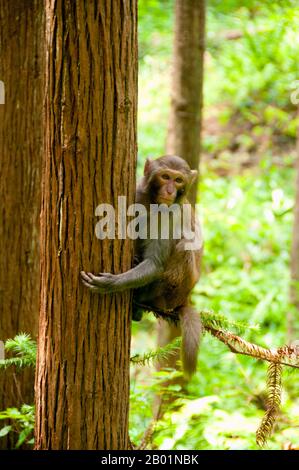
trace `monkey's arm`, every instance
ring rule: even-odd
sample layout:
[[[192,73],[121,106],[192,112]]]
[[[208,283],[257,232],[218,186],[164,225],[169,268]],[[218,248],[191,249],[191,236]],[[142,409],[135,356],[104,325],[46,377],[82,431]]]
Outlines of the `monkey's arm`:
[[[103,294],[108,293],[112,293],[134,288],[139,288],[151,282],[159,277],[163,271],[162,265],[151,258],[147,258],[138,265],[124,273],[115,275],[108,273],[102,273],[98,276],[96,276],[91,273],[86,273],[82,270],[81,274],[82,282],[94,292]]]

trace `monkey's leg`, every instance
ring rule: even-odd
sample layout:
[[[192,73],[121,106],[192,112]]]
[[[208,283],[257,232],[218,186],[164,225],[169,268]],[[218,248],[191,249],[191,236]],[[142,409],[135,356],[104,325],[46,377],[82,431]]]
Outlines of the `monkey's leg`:
[[[135,267],[124,273],[115,275],[108,273],[102,273],[98,276],[96,276],[91,273],[81,272],[81,278],[83,283],[94,292],[103,294],[108,293],[113,293],[133,288],[139,288],[151,282],[160,276],[163,271],[162,267],[155,260],[148,258]]]

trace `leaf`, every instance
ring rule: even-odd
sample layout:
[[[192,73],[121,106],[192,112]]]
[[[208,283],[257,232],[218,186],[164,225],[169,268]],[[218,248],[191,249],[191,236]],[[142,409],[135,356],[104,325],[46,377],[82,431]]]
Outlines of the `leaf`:
[[[4,427],[0,430],[0,437],[4,437],[5,436],[11,431],[12,427],[11,425],[8,425]]]
[[[31,434],[32,430],[31,428],[27,428],[29,429],[24,429],[19,435],[19,436],[18,440],[16,444],[16,448],[18,448],[26,441],[27,437]]]

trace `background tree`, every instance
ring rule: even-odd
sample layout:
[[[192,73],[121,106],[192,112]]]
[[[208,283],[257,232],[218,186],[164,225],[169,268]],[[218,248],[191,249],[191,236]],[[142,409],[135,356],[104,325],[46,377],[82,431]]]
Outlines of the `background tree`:
[[[296,188],[295,197],[294,216],[293,229],[291,253],[291,275],[290,298],[291,305],[294,307],[294,312],[289,312],[288,319],[288,335],[289,339],[299,339],[297,338],[299,331],[298,321],[299,311],[299,130],[298,128],[297,145],[296,151],[297,151],[295,164],[296,174],[295,186]]]
[[[171,94],[171,103],[166,148],[167,154],[176,154],[184,158],[189,164],[191,168],[195,169],[199,167],[203,86],[203,68],[205,25],[205,0],[175,0],[175,18],[173,64],[173,70]],[[196,200],[197,184],[194,183],[190,197],[190,201],[194,204]]]
[[[37,0],[1,0],[0,5],[0,77],[5,85],[5,104],[0,106],[0,197],[1,201],[0,216],[0,339],[5,340],[13,337],[21,331],[25,331],[34,337],[36,333],[39,304],[39,242],[40,178],[42,135],[41,119],[43,95],[42,75],[43,43],[43,4]],[[22,403],[33,403],[34,372],[27,370],[15,377],[15,373],[10,370],[2,370],[0,376],[0,411],[9,406],[18,406]],[[10,445],[5,439],[0,439],[0,446],[6,449]]]
[[[127,293],[103,297],[91,294],[80,282],[81,269],[94,272],[107,271],[116,273],[129,269],[132,262],[132,245],[129,240],[99,241],[95,236],[95,208],[102,202],[111,203],[116,208],[118,195],[128,196],[128,203],[133,203],[135,192],[137,61],[136,0],[117,0],[110,2],[46,0],[46,33],[47,51],[45,117],[45,150],[44,154],[41,226],[41,302],[36,389],[36,449],[127,449],[128,443],[130,325],[131,295]]]
[[[204,41],[205,35],[205,0],[176,0],[175,7],[174,47],[173,56],[173,70],[171,94],[171,103],[167,136],[166,153],[178,155],[184,158],[193,170],[199,168],[200,152],[201,120],[202,116],[203,76]],[[163,346],[180,334],[180,328],[173,325],[167,325],[163,323],[158,326],[159,345]],[[178,354],[173,354],[163,365],[175,367],[178,359]],[[196,201],[197,187],[197,180],[190,191],[190,201],[193,205]]]

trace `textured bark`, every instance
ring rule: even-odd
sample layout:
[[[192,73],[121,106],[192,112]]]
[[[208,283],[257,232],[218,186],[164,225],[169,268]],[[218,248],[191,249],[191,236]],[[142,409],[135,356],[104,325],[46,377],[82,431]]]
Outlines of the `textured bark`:
[[[43,4],[38,0],[0,0],[0,79],[5,83],[5,104],[0,105],[0,197],[1,201],[0,214],[0,340],[7,340],[22,331],[28,332],[35,338],[37,326],[39,305],[39,229],[42,132],[41,120],[43,95],[42,74],[42,64]],[[33,371],[25,371],[16,375],[12,370],[0,371],[0,410],[10,406],[18,406],[22,403],[33,403],[34,375]],[[9,447],[9,442],[0,438],[0,447]]]
[[[166,148],[167,154],[177,154],[186,160],[190,165],[192,169],[197,169],[199,165],[202,104],[203,66],[205,23],[205,0],[176,0],[175,7],[175,24],[174,43],[173,66],[173,75],[171,95],[171,104]],[[191,203],[195,203],[197,185],[194,184],[190,199]]]
[[[132,264],[132,244],[130,240],[100,241],[95,237],[95,208],[102,202],[112,203],[116,208],[118,195],[128,196],[128,202],[133,203],[135,193],[137,71],[136,0],[93,1],[46,0],[46,33],[47,51],[45,117],[45,147],[43,169],[41,228],[41,303],[36,390],[36,449],[127,449],[128,443],[129,372],[131,295],[126,293],[111,296],[99,296],[91,293],[80,282],[79,274],[82,269],[93,272],[107,271],[117,273],[129,269]]]
[[[166,153],[178,155],[185,159],[192,169],[198,169],[200,156],[200,144],[202,108],[203,67],[205,28],[205,0],[176,0],[175,7],[175,21],[173,67],[173,74],[171,96],[171,102],[166,149]],[[165,346],[180,334],[180,328],[160,322],[158,328],[158,342],[160,346]],[[166,366],[175,368],[179,358],[178,354],[173,354],[162,367]],[[193,205],[196,201],[197,185],[196,181],[188,198]]]
[[[291,276],[290,297],[290,301],[294,308],[294,312],[290,312],[288,316],[288,333],[289,339],[298,339],[299,329],[298,319],[299,311],[299,130],[298,128],[297,145],[297,156],[295,165],[296,173],[296,189],[294,213],[293,231],[291,253]],[[296,315],[296,319],[294,318],[294,314]],[[299,111],[298,114],[299,117]]]

